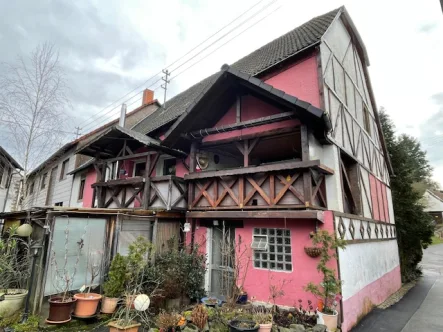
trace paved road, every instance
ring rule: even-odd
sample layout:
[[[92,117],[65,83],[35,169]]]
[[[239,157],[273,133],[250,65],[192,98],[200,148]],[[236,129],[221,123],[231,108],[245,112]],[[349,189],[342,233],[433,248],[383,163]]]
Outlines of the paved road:
[[[357,327],[352,330],[353,332],[434,332],[443,331],[443,244],[432,246],[425,250],[423,260],[421,264],[423,269],[423,277],[414,288],[409,291],[401,301],[386,310],[375,309],[359,323]]]

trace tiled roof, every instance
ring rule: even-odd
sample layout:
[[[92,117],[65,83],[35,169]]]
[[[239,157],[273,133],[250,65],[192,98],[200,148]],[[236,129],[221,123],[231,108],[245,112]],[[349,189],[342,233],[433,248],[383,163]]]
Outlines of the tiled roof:
[[[341,8],[340,8],[314,18],[300,26],[265,45],[231,65],[231,67],[235,68],[247,74],[256,76],[258,74],[284,60],[303,50],[318,44],[321,38],[334,19]],[[147,134],[165,125],[180,116],[203,90],[216,79],[216,74],[213,74],[166,102],[165,108],[159,108],[155,112],[133,127],[132,129],[143,134]]]

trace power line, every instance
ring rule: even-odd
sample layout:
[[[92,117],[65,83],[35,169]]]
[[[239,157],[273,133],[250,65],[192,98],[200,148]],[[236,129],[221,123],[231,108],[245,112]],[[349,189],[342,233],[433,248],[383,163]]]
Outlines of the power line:
[[[164,68],[165,70],[181,60],[203,44],[223,30],[255,7],[265,0],[261,0],[249,8],[244,12],[209,37],[182,56],[169,65]],[[118,99],[114,101],[104,108],[97,113],[92,116],[79,124],[79,126],[84,125],[85,121],[89,124],[91,119],[96,118],[95,120],[109,113],[108,112],[97,118],[95,117],[119,101],[138,89],[157,76],[163,72],[159,70],[159,72],[151,77],[123,96]],[[256,16],[260,12],[257,12],[251,17],[241,23],[217,40],[199,52],[189,59],[184,63],[174,69],[175,70],[179,68],[184,64],[190,61],[203,52],[208,48],[234,30],[242,25],[249,20]],[[264,6],[261,10],[266,8],[278,0],[272,0],[271,2]],[[151,86],[161,80],[161,78],[154,82]],[[126,99],[123,103],[127,101]]]
[[[187,67],[182,71],[177,74],[171,78],[171,81],[175,79],[180,75],[194,66],[205,59],[224,46],[245,32],[265,19],[281,8],[283,6],[279,6],[265,16],[260,19],[253,24],[242,31],[218,47],[214,50],[203,57],[196,62]]]

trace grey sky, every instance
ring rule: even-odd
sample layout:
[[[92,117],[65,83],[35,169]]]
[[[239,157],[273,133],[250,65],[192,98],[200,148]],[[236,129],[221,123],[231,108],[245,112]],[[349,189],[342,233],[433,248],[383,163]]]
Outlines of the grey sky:
[[[254,0],[227,0],[223,1],[177,0],[154,1],[150,0],[66,1],[0,1],[0,61],[12,61],[16,54],[27,54],[40,42],[51,41],[59,48],[63,66],[70,84],[72,108],[66,130],[74,132],[77,124],[87,131],[119,113],[118,108],[110,112],[112,107],[99,114],[95,122],[87,119],[146,80],[172,62],[258,1]],[[433,0],[411,1],[392,0],[374,1],[350,0],[346,1],[326,0],[311,2],[292,0],[277,0],[253,19],[195,59],[204,56],[248,26],[272,12],[271,15],[188,70],[172,81],[167,96],[171,96],[218,70],[223,63],[230,63],[313,17],[343,5],[347,8],[366,44],[371,62],[370,72],[378,106],[384,106],[392,117],[398,130],[420,138],[435,169],[435,177],[443,186],[443,157],[440,152],[443,145],[443,86],[440,81],[443,74],[443,18],[439,1]],[[130,110],[140,104],[139,94],[128,102]],[[162,100],[162,92],[158,83],[150,88],[156,88],[156,97]],[[172,77],[193,63],[192,61],[172,73]],[[151,80],[129,97],[156,81]],[[271,1],[266,0],[256,7],[256,11]]]

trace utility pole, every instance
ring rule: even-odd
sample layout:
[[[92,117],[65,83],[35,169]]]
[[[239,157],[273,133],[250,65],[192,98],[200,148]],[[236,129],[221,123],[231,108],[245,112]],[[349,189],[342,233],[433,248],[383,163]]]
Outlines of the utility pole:
[[[162,72],[166,75],[162,77],[162,79],[164,82],[161,86],[164,90],[164,100],[163,107],[165,108],[166,99],[167,91],[167,87],[170,82],[169,80],[170,72],[169,73],[168,69],[163,69]]]
[[[76,135],[75,139],[77,139],[79,137],[81,128],[78,126],[74,128],[76,129],[76,131],[75,135]]]

